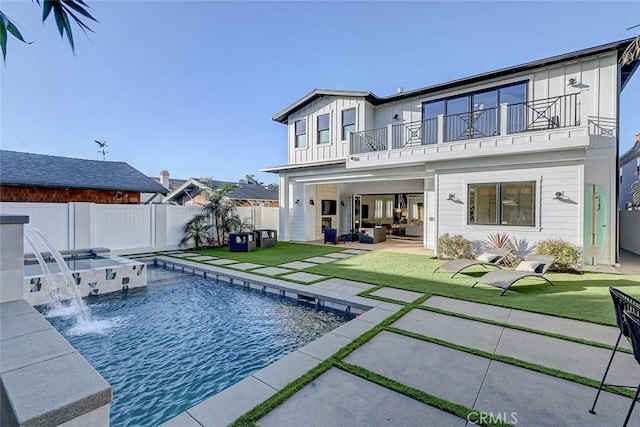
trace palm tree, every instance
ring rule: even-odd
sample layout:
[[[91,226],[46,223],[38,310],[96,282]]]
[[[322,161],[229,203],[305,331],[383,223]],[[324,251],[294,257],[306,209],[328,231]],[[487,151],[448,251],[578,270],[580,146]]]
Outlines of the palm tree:
[[[213,227],[215,231],[215,237],[220,244],[224,244],[229,231],[227,226],[228,218],[232,217],[236,214],[237,210],[234,204],[226,197],[237,187],[229,184],[224,184],[215,189],[211,187],[206,188],[201,191],[201,195],[205,198],[206,202],[201,212],[197,214],[194,218],[201,218],[201,220],[213,218]]]
[[[179,243],[180,246],[185,246],[191,241],[193,241],[196,251],[197,250],[204,246],[207,246],[210,239],[209,231],[212,225],[206,223],[206,219],[196,215],[193,219],[186,223],[183,229],[183,236]]]

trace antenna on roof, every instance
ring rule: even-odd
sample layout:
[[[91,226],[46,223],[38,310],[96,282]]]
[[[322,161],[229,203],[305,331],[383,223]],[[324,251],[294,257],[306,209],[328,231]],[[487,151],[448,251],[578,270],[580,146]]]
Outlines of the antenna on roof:
[[[106,141],[102,142],[95,140],[94,140],[99,146],[102,149],[98,150],[98,153],[102,153],[103,159],[104,162],[106,159],[106,154],[108,154],[108,151],[106,151],[106,147],[108,147],[108,145]]]

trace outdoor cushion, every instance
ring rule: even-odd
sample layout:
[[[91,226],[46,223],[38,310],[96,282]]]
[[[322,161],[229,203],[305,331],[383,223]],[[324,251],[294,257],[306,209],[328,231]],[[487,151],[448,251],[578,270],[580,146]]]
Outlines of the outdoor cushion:
[[[537,269],[540,264],[540,263],[532,261],[522,261],[515,269],[515,271],[528,272],[536,272]]]
[[[494,263],[498,258],[502,258],[500,256],[495,254],[489,253],[483,253],[476,258],[477,261],[492,263]]]

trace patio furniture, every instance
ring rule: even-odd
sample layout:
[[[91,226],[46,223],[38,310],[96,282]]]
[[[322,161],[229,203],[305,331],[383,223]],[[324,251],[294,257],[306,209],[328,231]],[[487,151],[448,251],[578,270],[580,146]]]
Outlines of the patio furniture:
[[[255,230],[256,242],[257,247],[275,247],[277,244],[277,231],[269,229],[259,229]]]
[[[501,268],[497,265],[513,251],[511,249],[503,248],[493,248],[480,255],[475,260],[467,259],[457,259],[446,262],[441,265],[434,270],[433,273],[439,270],[449,271],[454,273],[450,278],[454,277],[463,270],[471,266],[478,265],[482,265],[483,267],[492,266],[499,268]]]
[[[240,232],[229,234],[229,248],[230,252],[249,252],[255,250],[256,244],[255,236],[253,232]]]
[[[324,244],[331,243],[335,245],[339,243],[345,243],[345,241],[344,236],[339,236],[337,230],[338,229],[329,228],[325,228],[324,233]]]
[[[556,257],[544,255],[529,255],[518,266],[515,270],[497,270],[489,272],[480,278],[472,285],[472,289],[479,283],[490,285],[503,289],[501,296],[517,282],[522,279],[532,277],[540,278],[553,286],[552,282],[543,276],[544,274],[553,263]]]
[[[624,314],[625,321],[631,341],[634,356],[639,365],[640,363],[640,317],[637,312],[633,312],[625,310],[623,314]],[[626,417],[623,427],[627,427],[636,402],[640,394],[640,384],[639,384]]]
[[[372,244],[381,242],[386,241],[386,229],[381,227],[376,227],[372,228],[360,228],[359,241],[361,243],[367,243]]]
[[[610,286],[609,291],[611,295],[617,324],[619,329],[619,334],[606,369],[603,376],[597,393],[592,406],[589,412],[595,414],[595,407],[601,391],[604,387],[612,384],[605,384],[605,380],[622,337],[623,336],[630,340],[630,334],[627,322],[627,320],[624,315],[625,311],[634,313],[638,316],[640,316],[640,301],[615,288],[611,287]]]

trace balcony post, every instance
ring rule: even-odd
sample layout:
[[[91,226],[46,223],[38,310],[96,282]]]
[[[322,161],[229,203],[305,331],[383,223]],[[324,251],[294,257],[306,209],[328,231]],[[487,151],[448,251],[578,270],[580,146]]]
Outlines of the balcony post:
[[[387,127],[387,135],[386,148],[387,150],[391,150],[394,145],[393,142],[393,124],[388,124]]]
[[[439,144],[444,142],[445,141],[444,134],[445,134],[444,127],[444,114],[441,114],[437,116],[437,143]]]
[[[507,135],[508,131],[508,103],[501,103],[499,107],[499,134],[502,135]]]

